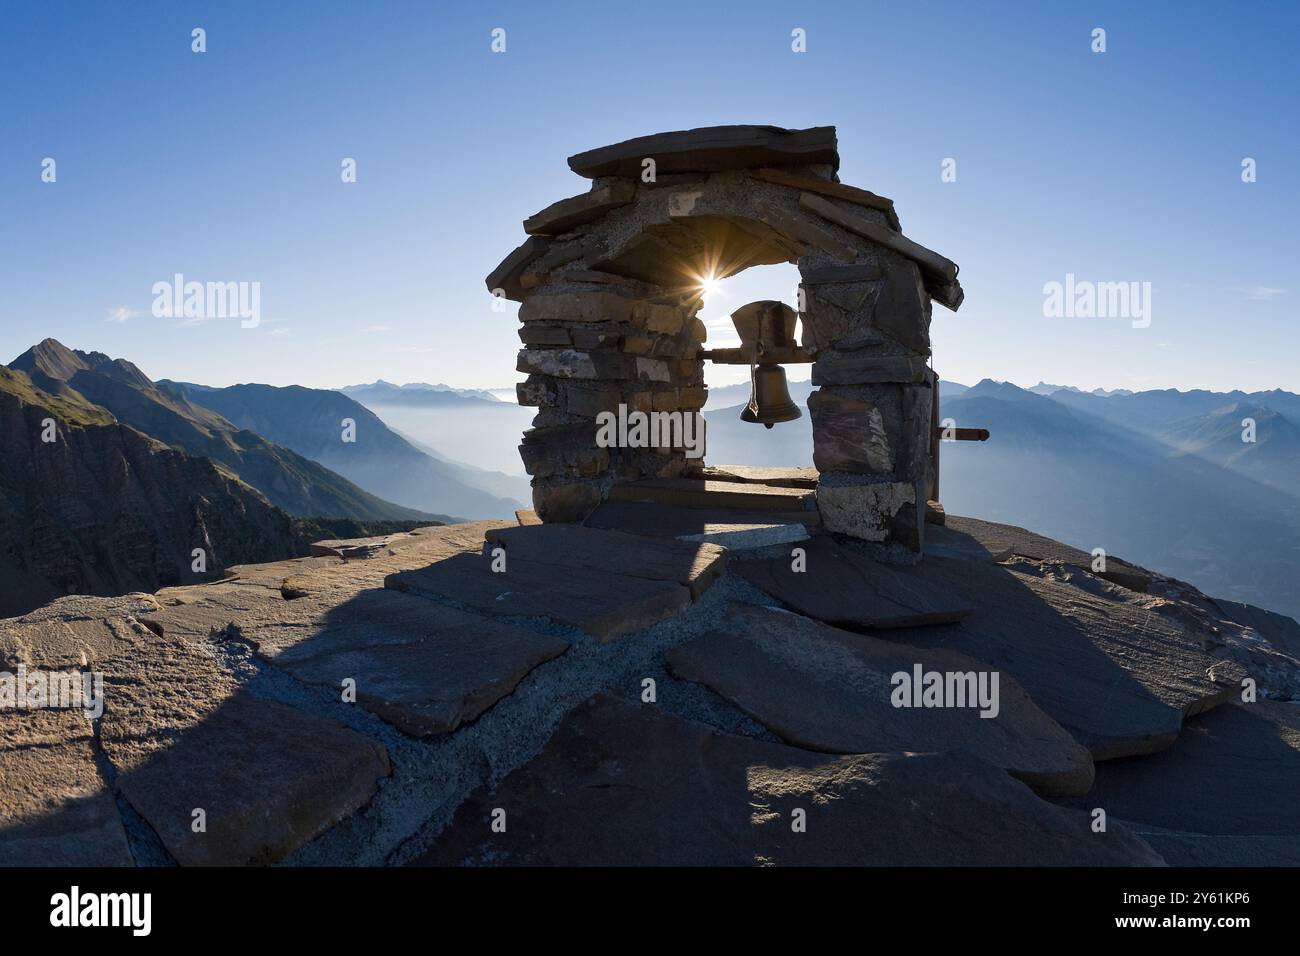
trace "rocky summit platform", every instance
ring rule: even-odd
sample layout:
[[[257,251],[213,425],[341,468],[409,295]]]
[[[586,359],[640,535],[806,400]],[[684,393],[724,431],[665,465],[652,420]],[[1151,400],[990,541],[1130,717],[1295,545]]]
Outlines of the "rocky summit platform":
[[[1107,576],[1091,573],[1090,555],[1018,528],[947,515],[918,565],[883,564],[871,550],[797,519],[804,476],[715,475],[740,510],[718,509],[713,486],[698,509],[687,485],[660,486],[602,507],[585,526],[508,521],[439,526],[379,538],[320,542],[305,559],[231,568],[220,581],[113,598],[70,596],[0,625],[0,668],[102,674],[102,711],[0,709],[0,864],[183,865],[226,864],[829,864],[1114,865],[1300,863],[1300,675],[1295,622],[1116,560]]]

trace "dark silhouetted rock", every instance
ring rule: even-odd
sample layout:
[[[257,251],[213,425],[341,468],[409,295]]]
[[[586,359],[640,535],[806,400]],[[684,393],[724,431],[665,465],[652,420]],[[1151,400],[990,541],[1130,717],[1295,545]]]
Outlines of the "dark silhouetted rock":
[[[704,172],[784,165],[828,165],[837,170],[839,163],[834,126],[795,130],[766,126],[733,125],[701,128],[648,135],[577,154],[568,159],[569,168],[587,178],[606,176],[640,177],[643,169],[642,162],[646,157],[655,159],[657,174]]]
[[[973,685],[968,707],[893,707],[891,675],[902,671],[911,677],[917,664],[925,671],[989,676],[989,665],[964,655],[940,650],[924,650],[832,628],[801,616],[773,609],[734,606],[720,628],[671,649],[666,657],[675,675],[707,685],[792,745],[829,753],[921,752],[961,751],[1001,767],[1045,795],[1081,795],[1088,792],[1093,776],[1091,756],[1063,728],[1041,711],[1009,674],[998,675],[993,716],[983,717]]]
[[[1096,787],[1079,806],[1103,807],[1112,820],[1118,819],[1140,833],[1174,865],[1219,866],[1300,866],[1300,711],[1300,704],[1260,700],[1255,703],[1227,705],[1187,721],[1176,743],[1161,753],[1097,765]]]
[[[726,734],[660,713],[656,707],[600,698],[568,715],[539,757],[508,776],[494,792],[474,794],[419,863],[429,865],[839,865],[844,866],[919,865],[1161,865],[1161,858],[1119,824],[1103,834],[1091,833],[1087,815],[1048,804],[1002,771],[965,754],[931,755],[881,754],[830,756]],[[495,808],[506,810],[507,832],[492,833],[490,815]],[[796,809],[806,813],[806,833],[791,829]]]

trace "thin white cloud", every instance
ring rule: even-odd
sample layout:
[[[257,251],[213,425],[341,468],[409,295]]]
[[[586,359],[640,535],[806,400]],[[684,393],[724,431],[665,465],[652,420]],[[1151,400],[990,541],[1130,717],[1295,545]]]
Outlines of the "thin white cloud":
[[[107,309],[108,317],[107,321],[117,323],[124,323],[130,319],[138,317],[143,313],[124,306],[117,306],[119,307]]]
[[[1242,291],[1244,291],[1248,299],[1256,301],[1271,301],[1282,295],[1287,293],[1287,289],[1276,288],[1260,285],[1246,286]]]

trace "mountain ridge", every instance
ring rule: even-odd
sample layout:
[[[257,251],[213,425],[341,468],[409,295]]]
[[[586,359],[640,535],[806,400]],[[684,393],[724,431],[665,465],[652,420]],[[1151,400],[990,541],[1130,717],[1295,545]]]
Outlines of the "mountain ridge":
[[[293,516],[349,518],[360,520],[439,520],[443,517],[383,500],[321,465],[248,429],[240,429],[217,413],[173,391],[159,388],[133,364],[100,353],[75,351],[48,337],[16,358],[8,367],[25,373],[39,389],[103,407],[118,420],[159,441],[198,456],[211,458],[263,493],[271,503]]]

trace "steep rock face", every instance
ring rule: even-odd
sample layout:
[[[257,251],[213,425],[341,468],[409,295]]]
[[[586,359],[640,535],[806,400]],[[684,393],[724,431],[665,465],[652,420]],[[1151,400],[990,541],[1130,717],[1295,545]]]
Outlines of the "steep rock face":
[[[225,565],[283,558],[300,549],[293,521],[253,489],[205,458],[196,458],[152,440],[87,403],[42,393],[24,375],[0,368],[0,616],[18,614],[69,592],[107,595],[210,579]],[[206,574],[191,571],[194,548],[206,551]],[[42,441],[52,419],[58,438],[52,442]]]
[[[98,353],[72,350],[48,338],[13,361],[9,368],[25,373],[36,387],[46,392],[102,407],[122,422],[162,442],[195,455],[211,458],[260,491],[272,504],[292,515],[342,517],[364,520],[413,520],[430,518],[429,514],[384,500],[369,493],[323,465],[244,428],[237,427],[217,413],[169,390],[159,388],[131,363]],[[339,441],[342,432],[337,426],[331,434]]]

